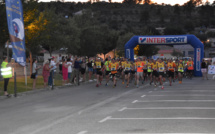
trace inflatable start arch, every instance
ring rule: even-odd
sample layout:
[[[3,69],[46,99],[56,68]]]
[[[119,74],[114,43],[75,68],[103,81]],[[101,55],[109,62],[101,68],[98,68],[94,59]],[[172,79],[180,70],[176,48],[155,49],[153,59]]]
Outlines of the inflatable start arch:
[[[134,48],[138,45],[183,45],[190,44],[194,49],[194,75],[197,76],[202,76],[201,69],[201,62],[204,55],[204,46],[202,43],[196,36],[192,35],[165,35],[163,36],[134,36],[126,43],[125,48],[125,57],[128,58],[132,60],[134,60]]]

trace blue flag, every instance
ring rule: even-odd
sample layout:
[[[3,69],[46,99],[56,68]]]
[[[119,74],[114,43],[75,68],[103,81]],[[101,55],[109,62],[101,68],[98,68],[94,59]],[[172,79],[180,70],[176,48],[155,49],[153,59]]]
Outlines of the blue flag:
[[[25,44],[25,35],[24,28],[23,15],[23,11],[22,4],[20,0],[6,0],[6,7],[7,19],[8,27],[11,43],[13,47],[13,57],[17,63],[18,63],[23,66],[27,65],[26,64],[26,56],[25,51],[26,53]]]

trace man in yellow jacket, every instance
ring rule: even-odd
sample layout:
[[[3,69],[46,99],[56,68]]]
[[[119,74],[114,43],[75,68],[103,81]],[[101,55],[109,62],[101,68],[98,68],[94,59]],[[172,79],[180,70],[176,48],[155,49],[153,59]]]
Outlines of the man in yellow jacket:
[[[1,75],[3,76],[4,80],[4,95],[8,97],[10,97],[10,96],[7,91],[7,87],[9,82],[9,80],[12,76],[12,68],[8,66],[8,60],[6,56],[4,59],[4,60],[1,65]]]

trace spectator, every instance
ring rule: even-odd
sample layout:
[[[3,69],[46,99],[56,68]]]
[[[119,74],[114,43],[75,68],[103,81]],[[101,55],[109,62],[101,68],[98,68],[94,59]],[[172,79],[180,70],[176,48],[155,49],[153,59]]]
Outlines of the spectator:
[[[49,61],[48,60],[44,62],[42,74],[44,81],[44,88],[48,87],[47,86],[48,80],[50,74]]]
[[[207,70],[208,66],[206,62],[205,62],[203,58],[201,65],[202,78],[204,81],[204,76],[208,81]]]
[[[50,71],[50,75],[48,80],[48,84],[51,88],[52,86],[53,84],[54,86],[54,72],[56,72],[56,67],[57,69],[56,64],[54,60],[54,56],[53,55],[50,59],[50,69],[51,67]]]
[[[83,81],[84,82],[86,78],[85,79],[86,67],[86,62],[85,58],[83,58],[80,65],[81,68],[80,69],[82,75]]]
[[[75,57],[73,61],[74,68],[73,70],[72,81],[73,79],[75,84],[76,82],[78,85],[79,81],[79,77],[80,63],[80,58]],[[75,79],[76,79],[76,80],[75,81]]]
[[[4,95],[8,97],[10,97],[10,96],[7,91],[7,87],[9,82],[9,80],[12,76],[12,72],[11,67],[8,66],[8,58],[6,57],[5,56],[4,60],[1,65],[1,75],[3,76],[4,80]]]
[[[68,67],[72,65],[71,64],[67,64],[67,60],[65,60],[62,65],[62,69],[63,81],[63,85],[66,85],[68,80]]]
[[[33,65],[31,78],[33,79],[33,89],[35,89],[37,78],[37,76],[38,70],[42,67],[40,66],[37,67],[37,59],[34,59],[33,61]]]
[[[62,73],[62,59],[63,61],[62,57],[63,58],[60,53],[58,58],[59,66],[59,73]]]
[[[68,67],[68,81],[67,80],[68,84],[69,85],[70,85],[72,84],[68,82],[70,81],[71,81],[72,69],[72,62],[70,58],[68,58],[67,61],[67,65],[71,65],[69,66]]]
[[[91,58],[89,58],[89,60],[87,64],[88,68],[89,76],[89,82],[90,82],[94,81],[92,80],[93,68],[93,63]]]

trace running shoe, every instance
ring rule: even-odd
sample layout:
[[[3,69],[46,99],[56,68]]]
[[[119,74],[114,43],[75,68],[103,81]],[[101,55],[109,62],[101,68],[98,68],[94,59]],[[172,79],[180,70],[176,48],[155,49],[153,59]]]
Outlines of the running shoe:
[[[156,86],[158,85],[154,84],[155,87],[158,87]]]
[[[99,84],[96,84],[96,87],[99,87]]]
[[[128,88],[130,86],[128,85],[125,87]]]
[[[162,86],[161,89],[164,89],[164,86]]]
[[[150,82],[150,86],[152,83],[153,82]]]
[[[106,83],[105,86],[108,86],[108,83]]]

